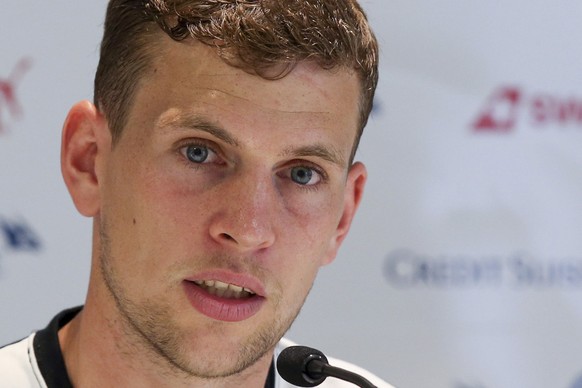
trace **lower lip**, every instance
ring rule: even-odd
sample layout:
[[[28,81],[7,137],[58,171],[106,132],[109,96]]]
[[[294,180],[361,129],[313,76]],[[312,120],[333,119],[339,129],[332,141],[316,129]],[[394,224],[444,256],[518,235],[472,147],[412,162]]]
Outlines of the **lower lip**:
[[[258,312],[266,299],[257,295],[244,299],[232,299],[222,298],[215,295],[212,295],[205,290],[194,283],[189,281],[184,281],[184,287],[187,297],[194,308],[201,313],[213,319],[230,322],[238,322],[250,318]]]

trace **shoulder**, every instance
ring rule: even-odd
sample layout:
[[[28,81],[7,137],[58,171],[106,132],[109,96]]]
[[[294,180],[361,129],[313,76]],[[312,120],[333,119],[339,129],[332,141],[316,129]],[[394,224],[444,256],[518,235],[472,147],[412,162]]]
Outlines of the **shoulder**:
[[[0,348],[0,387],[46,387],[38,378],[39,374],[32,345],[35,333],[20,341]]]
[[[345,361],[330,357],[326,355],[330,365],[351,371],[364,377],[379,388],[395,388],[389,384],[365,369]],[[354,388],[353,384],[334,378],[329,377],[317,387],[326,388]],[[280,352],[287,347],[297,345],[288,339],[282,338],[278,344],[275,351],[275,359],[279,356]],[[286,382],[277,374],[276,388],[290,388],[294,386]]]

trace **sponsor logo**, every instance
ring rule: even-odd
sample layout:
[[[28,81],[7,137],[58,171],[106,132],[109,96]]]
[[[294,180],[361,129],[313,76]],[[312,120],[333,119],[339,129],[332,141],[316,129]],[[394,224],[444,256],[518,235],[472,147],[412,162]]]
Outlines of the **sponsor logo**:
[[[383,274],[386,280],[393,287],[403,289],[456,289],[479,288],[494,288],[507,287],[515,289],[582,289],[582,258],[575,258],[541,259],[524,252],[519,252],[505,256],[483,256],[479,257],[463,255],[423,255],[407,249],[400,249],[392,252],[385,258]]]
[[[7,253],[24,252],[37,252],[41,250],[42,244],[38,235],[26,221],[22,219],[16,220],[10,220],[0,216],[0,257]]]
[[[502,87],[493,93],[489,98],[484,108],[472,126],[476,131],[491,132],[499,132],[503,133],[512,131],[515,126],[518,110],[522,97],[522,93],[520,89],[516,87]]]
[[[551,127],[570,128],[575,127],[582,128],[582,97],[566,96],[561,96],[550,93],[529,93],[523,88],[516,86],[501,86],[492,93],[481,110],[476,119],[471,125],[472,129],[477,132],[502,133],[510,133],[518,129],[522,122],[534,128],[546,128]]]
[[[31,67],[32,61],[28,58],[22,58],[15,66],[7,78],[0,78],[0,134],[7,131],[9,125],[12,121],[22,119],[23,111],[18,99],[16,90],[24,75],[29,69]]]

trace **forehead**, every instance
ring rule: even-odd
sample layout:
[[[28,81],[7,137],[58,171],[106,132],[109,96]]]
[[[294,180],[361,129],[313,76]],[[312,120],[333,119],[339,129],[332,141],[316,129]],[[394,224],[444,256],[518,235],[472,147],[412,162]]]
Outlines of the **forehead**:
[[[171,112],[187,116],[193,113],[210,112],[218,119],[233,117],[249,125],[265,123],[276,123],[279,127],[292,128],[338,127],[339,134],[346,135],[353,139],[357,131],[359,103],[360,83],[356,74],[343,68],[324,70],[314,63],[304,62],[297,64],[290,73],[279,79],[272,80],[254,75],[229,65],[218,56],[214,48],[193,41],[177,42],[167,39],[153,57],[152,64],[143,78],[135,94],[131,115],[138,115],[141,120],[173,119],[166,116]]]
[[[228,63],[217,54],[217,49],[193,40],[176,42],[164,36],[162,44],[157,45],[158,51],[153,54],[150,76],[163,77],[170,83],[186,83],[195,78],[200,87],[206,87],[222,83],[221,87],[231,91],[244,85],[255,84],[264,87],[274,86],[276,88],[305,88],[304,92],[310,90],[322,93],[322,97],[336,96],[335,92],[340,91],[345,92],[351,88],[355,91],[359,92],[360,83],[356,72],[343,67],[338,67],[331,69],[323,69],[313,61],[305,61],[297,63],[289,73],[282,71],[287,67],[286,63],[279,68],[267,69],[259,73],[264,76],[254,75],[254,70],[246,71],[239,67]],[[249,91],[247,95],[258,97],[255,92]]]

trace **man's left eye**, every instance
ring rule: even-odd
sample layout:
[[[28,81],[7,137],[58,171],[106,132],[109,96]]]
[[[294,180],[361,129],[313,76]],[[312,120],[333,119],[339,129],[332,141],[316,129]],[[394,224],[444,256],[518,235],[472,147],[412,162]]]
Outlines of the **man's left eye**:
[[[314,185],[318,183],[321,179],[320,174],[312,168],[307,167],[303,166],[299,166],[297,167],[293,167],[290,172],[292,180],[296,183],[302,185]]]

